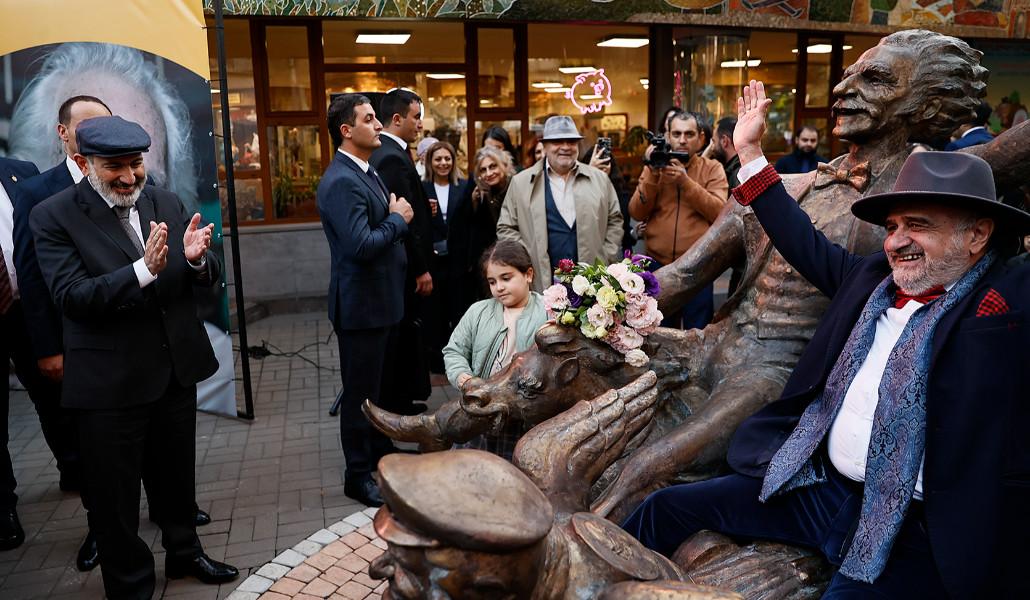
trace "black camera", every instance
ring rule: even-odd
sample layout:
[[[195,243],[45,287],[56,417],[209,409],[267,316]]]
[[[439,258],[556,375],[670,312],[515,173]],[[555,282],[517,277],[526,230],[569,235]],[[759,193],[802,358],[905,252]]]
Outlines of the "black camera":
[[[672,151],[670,146],[663,135],[647,131],[646,138],[653,148],[649,158],[643,159],[643,164],[655,169],[660,169],[669,165],[672,159],[678,160],[685,165],[689,161],[691,156],[689,152],[680,152]]]

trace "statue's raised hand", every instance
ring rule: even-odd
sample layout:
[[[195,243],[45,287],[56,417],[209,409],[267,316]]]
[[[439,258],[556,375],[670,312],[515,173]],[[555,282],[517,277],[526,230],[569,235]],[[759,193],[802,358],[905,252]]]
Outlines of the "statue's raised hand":
[[[743,165],[762,156],[761,141],[766,129],[766,120],[772,101],[766,97],[764,85],[761,81],[751,80],[748,85],[743,87],[742,94],[737,101],[738,120],[733,135],[734,144]]]
[[[581,401],[568,410],[538,425],[523,436],[516,447],[513,461],[544,493],[558,512],[573,512],[586,510],[589,503],[588,497],[590,488],[608,466],[620,456],[634,436],[646,434],[653,421],[654,406],[657,399],[657,377],[653,371],[649,371],[619,390],[610,390],[589,401]]]

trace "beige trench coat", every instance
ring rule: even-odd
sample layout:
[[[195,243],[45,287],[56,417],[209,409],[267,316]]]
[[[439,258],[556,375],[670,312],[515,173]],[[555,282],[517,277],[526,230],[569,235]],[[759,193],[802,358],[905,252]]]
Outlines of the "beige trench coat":
[[[553,277],[548,250],[548,238],[543,169],[546,160],[542,160],[513,177],[507,191],[497,225],[497,239],[519,241],[527,248],[532,260],[534,271],[533,290],[541,292],[552,283]],[[614,186],[603,172],[584,163],[579,163],[573,186],[575,202],[578,261],[592,263],[598,259],[608,263],[622,259],[621,248],[623,218]]]

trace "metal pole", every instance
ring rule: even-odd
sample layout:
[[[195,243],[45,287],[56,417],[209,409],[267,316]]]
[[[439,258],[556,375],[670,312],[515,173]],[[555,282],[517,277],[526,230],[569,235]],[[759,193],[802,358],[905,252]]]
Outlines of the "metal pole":
[[[223,10],[223,0],[214,0],[215,22],[219,71],[220,106],[222,117],[223,154],[226,175],[227,209],[229,218],[230,236],[239,336],[245,406],[245,413],[239,416],[243,418],[253,420],[255,416],[252,390],[242,277],[238,237],[238,225],[232,153],[232,143],[228,95],[227,70],[224,37]]]

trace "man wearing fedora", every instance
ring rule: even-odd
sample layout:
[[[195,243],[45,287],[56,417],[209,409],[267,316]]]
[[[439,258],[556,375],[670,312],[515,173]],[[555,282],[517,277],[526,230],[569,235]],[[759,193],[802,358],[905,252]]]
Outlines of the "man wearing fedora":
[[[751,208],[779,252],[832,301],[778,400],[746,420],[734,434],[727,457],[735,473],[708,481],[668,488],[651,495],[623,525],[647,546],[669,555],[689,536],[703,529],[815,548],[837,568],[824,598],[1028,597],[1027,580],[1021,573],[1030,555],[1025,545],[1030,532],[1030,445],[1025,434],[1030,418],[1026,307],[1030,292],[1030,266],[1005,263],[1005,256],[1030,229],[1030,215],[996,201],[992,171],[986,162],[967,153],[917,152],[907,159],[891,192],[869,195],[853,203],[854,216],[887,229],[882,253],[857,256],[826,240],[784,188],[759,147],[769,106],[762,83],[751,82],[738,102],[738,123],[734,138],[742,164],[735,200]]]
[[[580,135],[572,119],[567,116],[552,116],[545,122],[542,139],[545,159],[514,176],[507,191],[497,224],[497,237],[521,242],[530,254],[535,272],[533,284],[534,290],[541,292],[552,283],[552,274],[563,257],[578,262],[613,262],[621,259],[622,216],[616,190],[606,174],[598,169],[578,161]]]

